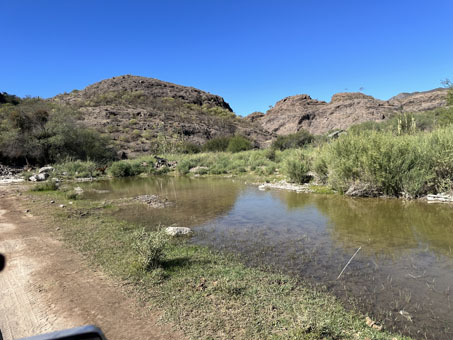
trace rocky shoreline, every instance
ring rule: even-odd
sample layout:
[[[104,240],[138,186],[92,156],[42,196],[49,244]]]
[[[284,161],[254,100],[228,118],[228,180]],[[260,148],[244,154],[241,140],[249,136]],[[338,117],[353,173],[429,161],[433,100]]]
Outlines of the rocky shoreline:
[[[262,183],[255,183],[260,191],[264,191],[272,189],[291,191],[299,193],[314,193],[317,191],[313,189],[313,184],[300,184],[290,183],[284,180],[276,182]],[[418,200],[425,201],[429,203],[453,203],[453,193],[440,193],[438,194],[430,194],[423,197],[418,198]],[[345,196],[356,197],[372,197],[367,195],[359,196],[361,195],[353,195],[346,193]],[[389,198],[386,196],[371,196],[377,198]]]

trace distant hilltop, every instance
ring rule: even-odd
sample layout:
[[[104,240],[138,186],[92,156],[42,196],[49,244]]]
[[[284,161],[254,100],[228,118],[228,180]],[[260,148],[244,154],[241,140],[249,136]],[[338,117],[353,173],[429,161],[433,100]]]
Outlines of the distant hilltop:
[[[338,93],[334,95],[329,103],[312,99],[309,95],[304,94],[287,97],[277,102],[266,114],[255,112],[245,118],[250,121],[259,123],[266,131],[280,135],[286,135],[304,129],[313,134],[322,134],[335,129],[346,129],[353,125],[368,121],[382,121],[397,113],[410,112],[418,112],[430,110],[446,105],[447,88],[439,88],[430,91],[399,94],[386,101],[377,99],[359,92],[353,93]]]
[[[253,123],[235,115],[230,106],[222,97],[191,87],[184,86],[162,81],[157,79],[130,75],[123,75],[104,80],[91,85],[82,90],[75,90],[70,93],[60,94],[49,100],[76,108],[81,114],[81,120],[84,125],[110,135],[114,140],[118,149],[132,157],[144,153],[153,153],[158,147],[165,150],[165,145],[169,146],[181,143],[203,144],[209,139],[240,134],[250,139],[257,147],[261,147],[272,139],[272,134],[266,131],[258,124]]]

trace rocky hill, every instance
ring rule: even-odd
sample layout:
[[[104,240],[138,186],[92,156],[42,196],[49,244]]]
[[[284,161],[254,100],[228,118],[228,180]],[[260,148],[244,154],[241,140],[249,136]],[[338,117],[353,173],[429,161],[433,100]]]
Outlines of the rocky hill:
[[[263,129],[259,124],[249,121],[235,115],[229,105],[222,97],[205,92],[195,88],[178,85],[151,78],[127,75],[104,80],[89,86],[82,90],[77,90],[54,97],[52,101],[68,105],[79,110],[84,124],[101,132],[110,134],[116,142],[119,149],[132,157],[141,153],[158,152],[165,152],[182,143],[192,143],[201,144],[210,139],[215,137],[239,134],[246,136],[260,146],[264,144],[271,139],[271,134]]]
[[[329,103],[316,100],[305,94],[287,97],[279,101],[264,115],[253,113],[247,120],[259,123],[268,132],[284,135],[296,132],[303,128],[314,134],[322,134],[335,129],[346,129],[352,125],[368,121],[382,121],[397,113],[408,112],[418,112],[437,108],[446,105],[447,89],[440,88],[431,91],[410,93],[402,93],[386,101],[377,99],[362,93],[340,93],[333,95]]]

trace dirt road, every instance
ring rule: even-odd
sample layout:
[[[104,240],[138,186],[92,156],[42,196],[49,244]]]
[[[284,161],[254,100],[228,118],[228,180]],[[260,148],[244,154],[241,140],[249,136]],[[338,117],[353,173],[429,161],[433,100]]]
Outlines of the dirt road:
[[[123,288],[101,273],[90,268],[82,256],[57,239],[58,232],[50,229],[41,218],[33,215],[33,211],[27,212],[27,199],[13,186],[0,186],[0,252],[7,256],[7,267],[0,275],[0,326],[5,340],[14,339],[45,332],[88,324],[94,324],[102,328],[109,340],[146,339],[183,339],[182,335],[157,323],[158,315],[150,312],[144,307],[138,306],[135,298],[127,296]]]

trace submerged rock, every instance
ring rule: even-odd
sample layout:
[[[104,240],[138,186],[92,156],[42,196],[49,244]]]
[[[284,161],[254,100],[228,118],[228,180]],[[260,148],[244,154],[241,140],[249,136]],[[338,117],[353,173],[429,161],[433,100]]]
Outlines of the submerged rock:
[[[155,208],[163,208],[174,205],[174,203],[169,201],[165,198],[160,198],[159,196],[155,195],[142,195],[134,198],[137,200],[143,203],[145,203],[149,206]]]
[[[165,229],[165,233],[171,236],[175,236],[188,235],[192,234],[192,230],[190,228],[184,227],[168,227]]]

